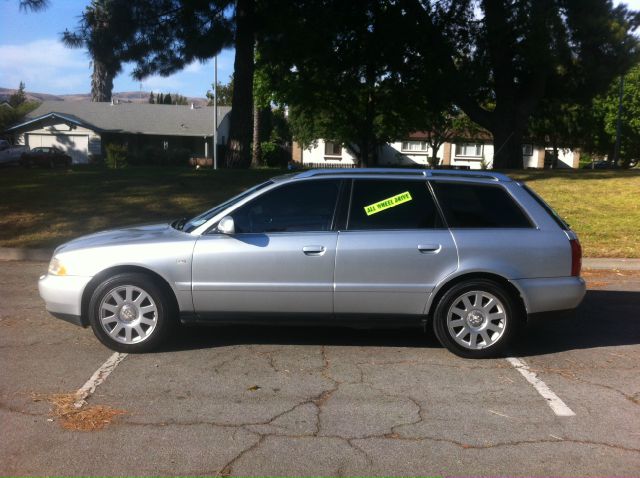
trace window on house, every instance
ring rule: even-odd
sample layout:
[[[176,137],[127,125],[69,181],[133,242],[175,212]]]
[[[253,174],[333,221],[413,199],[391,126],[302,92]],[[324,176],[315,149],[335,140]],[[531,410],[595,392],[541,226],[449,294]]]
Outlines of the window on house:
[[[339,143],[331,142],[327,141],[326,143],[325,141],[325,150],[324,155],[327,156],[342,156],[342,147]]]
[[[460,143],[456,144],[455,151],[455,156],[476,157],[481,157],[483,153],[483,143]]]
[[[522,152],[524,156],[532,156],[533,154],[533,146],[531,143],[527,143],[522,145]]]
[[[403,141],[401,147],[402,151],[428,152],[428,145],[426,141]]]

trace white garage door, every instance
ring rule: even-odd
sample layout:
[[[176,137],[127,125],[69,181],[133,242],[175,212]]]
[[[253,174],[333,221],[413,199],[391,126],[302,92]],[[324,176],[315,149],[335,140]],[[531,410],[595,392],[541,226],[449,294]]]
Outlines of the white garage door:
[[[29,148],[42,147],[57,147],[71,156],[74,164],[82,164],[88,162],[89,146],[89,139],[88,135],[56,135],[34,134],[26,134],[26,140]]]

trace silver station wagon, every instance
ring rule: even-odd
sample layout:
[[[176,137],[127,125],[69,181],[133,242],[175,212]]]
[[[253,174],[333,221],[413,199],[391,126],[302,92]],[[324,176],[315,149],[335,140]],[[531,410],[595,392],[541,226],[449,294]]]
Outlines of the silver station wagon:
[[[55,316],[92,329],[99,340],[112,349],[127,352],[151,351],[170,336],[177,324],[220,324],[234,322],[352,325],[432,327],[441,344],[457,355],[474,359],[503,353],[531,314],[576,309],[585,294],[585,282],[580,278],[581,250],[577,237],[543,200],[525,186],[498,173],[429,170],[365,169],[361,170],[314,170],[273,178],[189,220],[101,232],[70,241],[56,249],[47,274],[40,278],[39,290],[48,310]]]

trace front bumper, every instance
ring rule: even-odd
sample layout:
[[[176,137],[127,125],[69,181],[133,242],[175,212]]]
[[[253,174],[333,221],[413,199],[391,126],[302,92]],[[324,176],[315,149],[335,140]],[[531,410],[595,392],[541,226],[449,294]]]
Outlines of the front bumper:
[[[47,274],[40,277],[38,284],[39,293],[41,297],[45,302],[47,310],[54,316],[78,325],[85,325],[81,318],[82,313],[81,308],[82,296],[85,288],[91,279],[91,277],[74,276],[56,276]]]
[[[586,285],[584,280],[579,277],[562,277],[558,278],[545,278],[513,280],[512,283],[520,290],[528,314],[535,314],[556,311],[564,311],[574,309],[580,304],[584,297],[586,292]]]

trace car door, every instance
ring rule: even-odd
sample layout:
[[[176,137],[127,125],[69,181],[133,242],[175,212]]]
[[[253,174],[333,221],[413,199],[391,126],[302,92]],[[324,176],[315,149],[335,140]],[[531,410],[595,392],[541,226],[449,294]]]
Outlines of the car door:
[[[270,314],[291,314],[302,313],[331,314],[333,310],[333,280],[337,234],[332,228],[341,184],[340,180],[322,180],[314,179],[287,183],[267,191],[248,203],[231,212],[235,225],[236,234],[228,235],[215,232],[201,236],[196,243],[193,257],[192,286],[195,311],[202,316],[210,315],[214,317],[231,313]]]
[[[334,306],[335,314],[405,314],[418,315],[423,313],[429,294],[440,280],[456,270],[458,262],[457,250],[450,232],[444,225],[425,180],[400,180],[356,179],[353,183],[352,197],[346,229],[339,232],[336,260]]]

